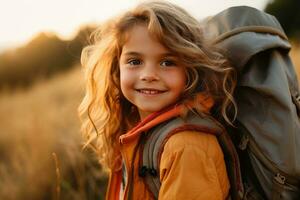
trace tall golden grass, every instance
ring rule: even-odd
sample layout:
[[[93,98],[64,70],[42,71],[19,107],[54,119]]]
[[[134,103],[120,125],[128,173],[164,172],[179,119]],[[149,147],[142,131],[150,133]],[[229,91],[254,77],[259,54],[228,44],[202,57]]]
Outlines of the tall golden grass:
[[[64,73],[49,81],[42,81],[29,90],[23,90],[13,93],[2,93],[0,99],[0,199],[11,200],[27,199],[34,200],[60,199],[64,200],[73,199],[83,200],[92,199],[102,199],[106,188],[106,177],[97,161],[94,154],[86,150],[82,152],[82,141],[80,131],[79,120],[77,116],[77,108],[83,95],[83,91],[82,74],[77,66],[73,71]]]
[[[0,199],[11,200],[29,199],[32,200],[56,200],[60,199],[65,200],[80,200],[103,199],[105,191],[107,179],[105,174],[98,163],[94,153],[81,150],[82,144],[79,121],[77,114],[77,108],[83,96],[83,87],[82,74],[79,67],[75,67],[73,70],[59,75],[52,79],[47,81],[40,80],[36,85],[29,90],[21,90],[13,93],[3,92],[0,95]],[[290,54],[298,72],[298,77],[300,77],[300,47],[295,45]]]

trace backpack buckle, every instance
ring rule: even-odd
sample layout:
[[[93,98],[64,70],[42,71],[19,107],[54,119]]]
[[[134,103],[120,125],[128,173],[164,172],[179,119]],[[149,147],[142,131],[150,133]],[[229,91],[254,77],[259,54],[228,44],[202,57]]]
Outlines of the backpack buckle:
[[[294,104],[295,104],[298,116],[300,116],[300,94],[297,92],[296,94],[292,95],[292,99]]]
[[[279,173],[278,173],[274,176],[274,180],[279,183],[283,185],[285,184],[286,179],[287,178]]]
[[[138,173],[140,177],[145,177],[148,170],[147,166],[143,166],[140,168],[139,169]]]

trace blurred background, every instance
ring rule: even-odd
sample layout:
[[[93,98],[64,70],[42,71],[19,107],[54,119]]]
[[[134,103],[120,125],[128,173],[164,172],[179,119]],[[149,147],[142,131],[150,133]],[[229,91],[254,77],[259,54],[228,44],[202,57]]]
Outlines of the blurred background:
[[[84,94],[83,77],[80,62],[80,54],[83,47],[89,43],[89,34],[106,19],[136,4],[138,0],[112,0],[108,1],[98,0],[12,0],[8,1],[0,0],[0,200],[8,200],[31,199],[29,200],[75,199],[82,200],[103,199],[107,182],[107,176],[102,170],[93,152],[87,149],[82,151],[82,140],[80,130],[80,124],[77,114],[77,108]],[[174,0],[170,1],[183,7],[200,20],[207,16],[215,14],[230,6],[247,5],[263,10],[277,17],[289,37],[293,47],[290,53],[298,74],[300,74],[300,0],[211,0],[207,1],[191,0]]]

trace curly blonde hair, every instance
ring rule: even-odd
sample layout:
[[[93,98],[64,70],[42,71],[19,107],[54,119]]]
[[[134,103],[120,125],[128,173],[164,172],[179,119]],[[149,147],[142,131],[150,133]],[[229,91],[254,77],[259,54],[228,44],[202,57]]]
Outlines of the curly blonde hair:
[[[185,98],[194,98],[198,92],[204,92],[210,95],[219,106],[217,110],[221,117],[230,123],[227,113],[229,107],[235,104],[232,95],[236,82],[234,70],[228,64],[225,58],[205,42],[201,27],[198,21],[187,13],[184,9],[166,1],[149,1],[140,4],[121,15],[113,18],[101,26],[93,33],[94,43],[84,48],[81,60],[83,66],[85,70],[86,92],[85,96],[78,109],[82,124],[81,128],[86,140],[86,145],[92,146],[98,154],[101,162],[104,167],[111,169],[117,169],[120,167],[119,136],[127,131],[132,125],[140,119],[138,113],[132,104],[124,98],[120,89],[119,70],[119,60],[123,46],[127,39],[129,30],[139,24],[146,25],[150,33],[160,42],[172,52],[177,55],[186,67],[187,83],[187,87],[185,93]]]

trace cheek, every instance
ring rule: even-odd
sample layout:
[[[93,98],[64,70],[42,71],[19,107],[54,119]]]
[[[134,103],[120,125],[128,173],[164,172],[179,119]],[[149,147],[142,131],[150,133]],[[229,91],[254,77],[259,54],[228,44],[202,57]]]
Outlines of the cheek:
[[[123,94],[126,94],[131,87],[133,87],[133,79],[129,72],[125,70],[120,69],[120,82],[121,90]]]
[[[178,93],[182,93],[184,91],[186,84],[186,79],[187,81],[186,75],[184,71],[179,71],[168,75],[168,77],[166,77],[166,80],[168,80],[169,85],[175,89],[176,89]],[[171,77],[173,78],[170,78]]]

